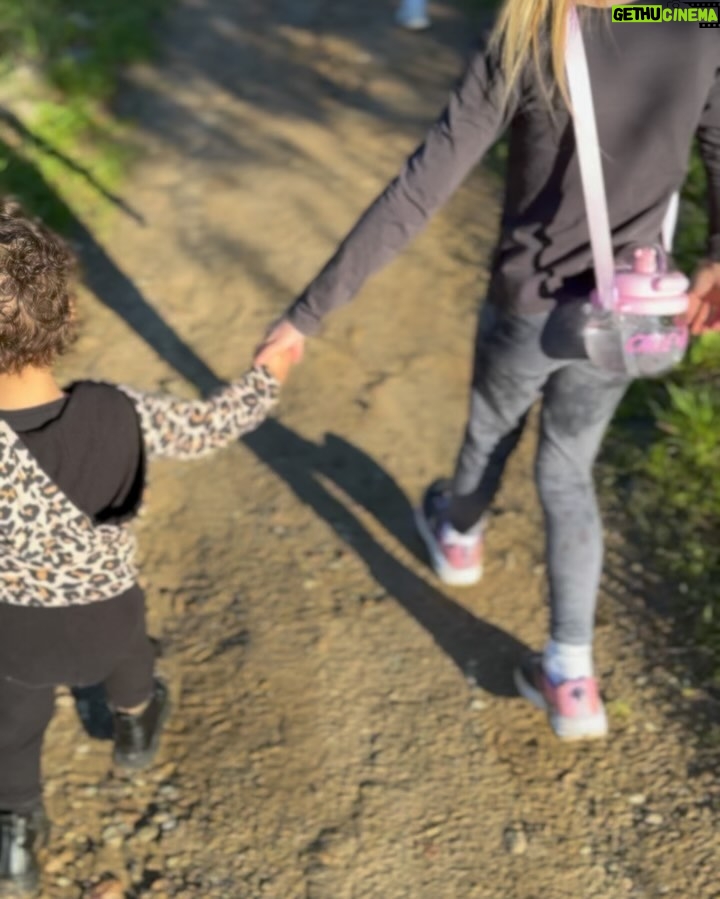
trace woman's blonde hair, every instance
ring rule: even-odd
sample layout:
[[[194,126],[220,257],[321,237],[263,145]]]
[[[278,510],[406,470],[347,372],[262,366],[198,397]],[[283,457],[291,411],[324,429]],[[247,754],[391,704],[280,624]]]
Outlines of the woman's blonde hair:
[[[570,9],[575,5],[575,0],[505,0],[498,16],[492,39],[500,50],[502,67],[506,81],[506,101],[514,89],[529,58],[534,62],[542,90],[549,98],[553,85],[547,85],[543,74],[547,72],[546,63],[550,61],[554,84],[559,90],[562,97],[569,106],[569,99],[565,69],[565,53],[567,20]]]

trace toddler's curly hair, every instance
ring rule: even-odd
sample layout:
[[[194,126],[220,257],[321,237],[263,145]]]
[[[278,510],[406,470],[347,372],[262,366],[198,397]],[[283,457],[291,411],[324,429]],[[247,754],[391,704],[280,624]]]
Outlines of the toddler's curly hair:
[[[11,199],[0,200],[0,374],[18,373],[27,367],[44,367],[50,365],[72,345],[76,335],[75,302],[72,286],[76,272],[76,259],[67,244],[39,221],[27,217],[18,203]]]

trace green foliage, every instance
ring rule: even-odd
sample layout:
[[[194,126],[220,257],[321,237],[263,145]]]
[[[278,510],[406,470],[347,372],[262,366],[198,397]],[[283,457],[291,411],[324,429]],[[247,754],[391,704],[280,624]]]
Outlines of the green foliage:
[[[683,587],[678,599],[678,610],[688,620],[696,641],[710,652],[715,679],[720,682],[720,485],[720,334],[710,334],[693,343],[684,364],[663,383],[641,382],[633,386],[620,412],[613,436],[612,461],[636,480],[630,509],[644,544],[654,557],[654,565],[669,582]],[[676,250],[677,263],[690,274],[702,256],[707,240],[707,182],[699,156],[694,152],[683,194]],[[648,440],[638,443],[639,422],[652,423]]]
[[[121,66],[147,57],[152,50],[152,23],[167,5],[167,0],[0,0],[0,53],[7,64],[27,61],[40,68],[49,81],[67,94],[105,99],[113,92],[117,71]]]
[[[695,345],[685,366],[659,387],[638,386],[631,401],[637,405],[645,401],[645,411],[654,421],[655,431],[647,449],[627,452],[637,434],[620,420],[614,432],[615,441],[625,448],[626,467],[636,479],[630,511],[640,530],[641,538],[654,555],[656,568],[672,583],[683,586],[678,611],[687,614],[695,639],[711,653],[714,677],[720,684],[720,592],[717,585],[720,568],[720,377],[720,335],[710,335]]]
[[[119,182],[123,170],[131,156],[131,141],[107,108],[122,67],[148,57],[153,48],[154,23],[171,0],[0,0],[0,92],[10,109],[22,108],[21,120],[0,104],[0,193],[16,195],[32,212],[43,217],[52,226],[63,230],[71,225],[74,215],[97,222],[98,215],[110,207],[103,201]]]

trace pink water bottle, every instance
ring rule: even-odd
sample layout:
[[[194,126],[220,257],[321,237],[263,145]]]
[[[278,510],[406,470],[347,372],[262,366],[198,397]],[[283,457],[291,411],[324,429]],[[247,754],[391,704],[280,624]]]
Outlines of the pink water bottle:
[[[637,248],[630,266],[616,269],[614,280],[614,297],[612,307],[602,304],[596,292],[592,297],[592,304],[585,330],[585,344],[589,358],[602,368],[636,377],[654,377],[666,373],[681,361],[685,353],[689,339],[688,318],[688,279],[680,272],[668,271],[666,254],[659,246]]]

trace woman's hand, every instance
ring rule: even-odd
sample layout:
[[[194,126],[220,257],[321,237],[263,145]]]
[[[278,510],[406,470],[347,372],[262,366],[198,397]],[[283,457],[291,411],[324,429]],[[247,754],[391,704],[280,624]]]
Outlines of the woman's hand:
[[[273,325],[267,333],[261,345],[256,349],[254,365],[273,367],[273,362],[276,357],[285,356],[290,360],[290,364],[294,365],[299,363],[303,357],[305,341],[305,336],[286,319],[281,319]]]
[[[695,274],[689,294],[690,302],[690,309],[689,313],[691,334],[697,335],[710,331],[720,331],[720,262],[705,261],[699,268]]]

